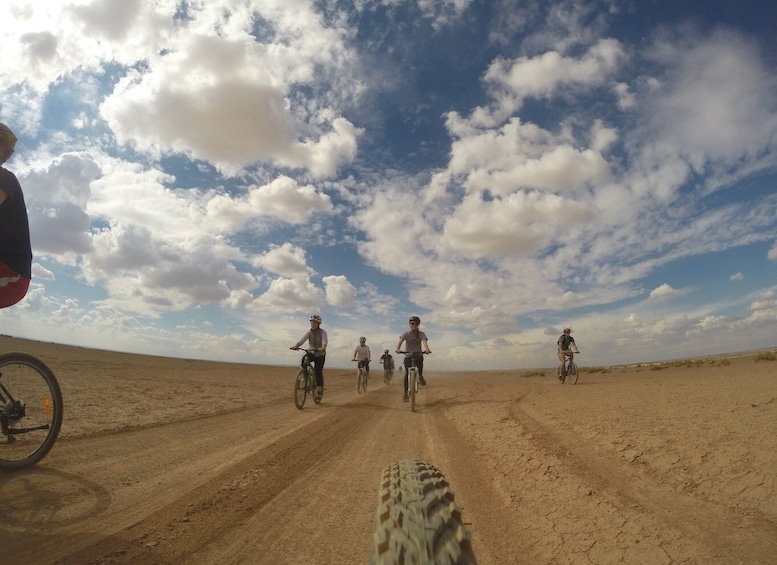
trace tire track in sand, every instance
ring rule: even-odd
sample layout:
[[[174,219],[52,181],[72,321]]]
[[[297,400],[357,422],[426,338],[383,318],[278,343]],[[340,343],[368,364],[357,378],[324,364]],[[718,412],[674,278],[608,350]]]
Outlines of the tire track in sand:
[[[658,484],[638,468],[624,465],[622,460],[597,454],[594,458],[591,452],[585,448],[585,444],[576,443],[574,432],[568,429],[561,432],[553,430],[534,418],[518,402],[511,405],[510,414],[532,437],[541,449],[552,454],[560,460],[567,471],[580,476],[599,496],[610,500],[614,506],[649,514],[698,541],[709,549],[716,558],[726,563],[768,563],[777,555],[777,527],[762,517],[744,512],[735,508],[725,507],[704,499],[675,491]]]

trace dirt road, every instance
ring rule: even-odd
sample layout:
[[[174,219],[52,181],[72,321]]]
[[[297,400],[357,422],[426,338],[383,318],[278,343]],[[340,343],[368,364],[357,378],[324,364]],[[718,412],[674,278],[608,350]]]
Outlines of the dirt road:
[[[50,455],[33,470],[0,473],[0,545],[15,565],[29,564],[364,563],[368,560],[373,512],[381,469],[396,458],[418,458],[435,464],[448,477],[472,534],[479,564],[530,563],[773,563],[777,550],[777,389],[773,367],[747,359],[654,371],[636,367],[583,375],[576,386],[558,385],[551,373],[428,373],[429,385],[420,395],[416,414],[400,401],[401,385],[384,386],[374,372],[369,393],[357,395],[352,371],[329,370],[324,404],[295,410],[290,395],[295,367],[256,367],[142,357],[45,346],[38,350],[61,378],[67,405],[62,437]]]

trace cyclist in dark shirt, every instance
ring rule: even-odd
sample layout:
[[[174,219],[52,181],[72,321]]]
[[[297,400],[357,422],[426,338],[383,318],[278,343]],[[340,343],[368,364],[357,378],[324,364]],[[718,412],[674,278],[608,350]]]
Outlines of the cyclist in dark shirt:
[[[393,372],[394,368],[394,360],[388,349],[385,349],[384,353],[379,360],[382,362],[384,368]]]
[[[12,306],[21,300],[26,294],[29,287],[31,276],[32,254],[27,211],[22,190],[15,174],[0,166],[0,308]],[[0,165],[4,164],[13,155],[17,138],[7,125],[0,123]]]
[[[399,339],[396,349],[396,354],[402,354],[401,348],[404,342],[407,353],[412,354],[405,357],[404,365],[405,369],[404,374],[404,383],[403,402],[407,402],[409,399],[407,392],[408,388],[408,371],[414,359],[418,370],[418,378],[421,386],[426,386],[426,381],[423,375],[423,353],[431,354],[428,343],[428,339],[425,333],[419,329],[421,319],[417,316],[411,316],[409,319],[410,330],[402,334]]]
[[[558,379],[561,381],[564,373],[565,357],[568,352],[571,360],[574,356],[574,353],[580,353],[574,339],[571,335],[571,328],[565,328],[557,343],[558,349],[558,358],[560,362]],[[574,348],[574,351],[573,351],[569,348]]]

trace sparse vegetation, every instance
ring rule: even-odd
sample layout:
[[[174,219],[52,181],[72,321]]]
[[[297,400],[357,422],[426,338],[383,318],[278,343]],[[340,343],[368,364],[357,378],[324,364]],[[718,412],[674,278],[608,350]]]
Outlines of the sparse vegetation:
[[[526,377],[544,377],[548,371],[542,370],[531,370],[526,372],[521,376]]]
[[[755,358],[755,362],[762,361],[773,361],[777,360],[777,351],[771,351],[767,352],[759,353]]]

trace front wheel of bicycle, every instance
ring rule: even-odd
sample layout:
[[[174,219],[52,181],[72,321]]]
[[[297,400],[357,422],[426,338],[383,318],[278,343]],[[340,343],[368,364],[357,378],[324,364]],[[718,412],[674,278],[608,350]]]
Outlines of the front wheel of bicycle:
[[[364,371],[360,368],[357,373],[357,392],[361,395],[364,391],[363,372]]]
[[[63,401],[60,387],[53,373],[42,361],[31,355],[24,353],[8,353],[0,355],[0,426],[2,430],[0,437],[0,468],[17,469],[31,466],[39,462],[50,451],[57,439],[61,428],[63,417]]]
[[[454,495],[442,473],[433,465],[417,460],[406,459],[395,461],[383,469],[378,492],[378,497],[374,519],[370,563],[380,565],[403,563],[424,564],[445,563],[463,565],[471,565],[476,563],[469,532],[465,529],[461,510],[454,501]]]
[[[567,379],[570,384],[576,384],[578,380],[578,368],[574,362],[570,362],[567,369],[568,374]]]
[[[417,370],[411,369],[409,374],[408,379],[410,390],[410,397],[411,411],[415,411],[416,401],[416,396],[418,388],[418,375]]]
[[[295,380],[294,389],[294,402],[297,409],[302,409],[305,403],[307,394],[307,373],[304,368],[300,368]]]

